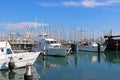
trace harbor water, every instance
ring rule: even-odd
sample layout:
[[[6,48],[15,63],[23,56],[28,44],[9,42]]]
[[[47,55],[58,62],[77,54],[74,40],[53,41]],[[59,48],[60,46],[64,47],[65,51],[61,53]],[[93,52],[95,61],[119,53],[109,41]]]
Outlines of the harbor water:
[[[98,53],[88,52],[81,52],[73,54],[71,54],[65,57],[61,57],[45,56],[43,59],[43,56],[39,56],[32,68],[32,72],[34,79],[35,80],[119,80],[120,78],[120,52],[118,51],[105,51],[104,53],[96,54]],[[12,71],[4,70],[0,71],[0,80],[24,80],[24,78],[25,68],[21,68],[19,69],[15,69]]]

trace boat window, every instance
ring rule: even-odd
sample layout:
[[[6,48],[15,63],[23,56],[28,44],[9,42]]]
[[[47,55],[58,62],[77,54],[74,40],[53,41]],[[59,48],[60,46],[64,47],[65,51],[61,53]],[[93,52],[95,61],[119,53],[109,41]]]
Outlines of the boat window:
[[[88,43],[83,43],[84,46],[88,46]]]
[[[10,50],[8,47],[7,52],[7,54],[12,54],[11,48]]]
[[[4,49],[1,49],[1,52],[4,52]]]
[[[50,42],[48,41],[46,41],[46,44],[50,44]]]
[[[57,42],[55,41],[51,41],[52,44]]]

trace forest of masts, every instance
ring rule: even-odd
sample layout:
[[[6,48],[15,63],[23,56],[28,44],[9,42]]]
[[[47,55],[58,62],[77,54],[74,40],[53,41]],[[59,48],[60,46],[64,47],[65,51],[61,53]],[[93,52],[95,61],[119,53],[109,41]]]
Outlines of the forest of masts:
[[[45,26],[43,25],[38,27],[36,23],[35,26],[36,27],[32,27],[28,25],[24,27],[23,31],[20,31],[12,32],[12,28],[11,30],[9,25],[8,32],[9,33],[0,33],[0,40],[18,40],[16,39],[21,40],[19,39],[24,40],[33,40],[33,41],[37,39],[38,37],[38,35],[43,35],[41,34],[45,33],[50,37],[57,39],[59,41],[75,42],[86,41],[84,40],[89,41],[93,41],[91,40],[103,42],[104,40],[104,38],[103,38],[105,34],[106,33],[102,34],[100,33],[96,33],[93,31],[88,31],[83,28],[84,27],[81,27],[77,26],[79,27],[68,25],[69,26],[58,25],[54,24],[56,25],[51,25]]]

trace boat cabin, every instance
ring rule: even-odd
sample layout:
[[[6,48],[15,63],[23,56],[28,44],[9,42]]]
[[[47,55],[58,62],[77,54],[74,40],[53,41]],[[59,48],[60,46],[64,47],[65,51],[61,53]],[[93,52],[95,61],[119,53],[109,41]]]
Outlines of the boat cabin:
[[[56,42],[58,41],[52,38],[46,38],[41,40],[40,39],[39,45],[41,49],[44,49],[44,45],[45,47],[46,48],[59,48],[63,46],[58,42]]]
[[[2,54],[6,53],[7,54],[13,54],[13,50],[12,52],[11,47],[9,43],[7,42],[0,42],[0,53]]]

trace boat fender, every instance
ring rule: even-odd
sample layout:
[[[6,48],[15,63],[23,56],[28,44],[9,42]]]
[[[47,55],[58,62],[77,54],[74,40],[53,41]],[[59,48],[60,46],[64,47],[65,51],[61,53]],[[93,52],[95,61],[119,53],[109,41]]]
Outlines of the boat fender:
[[[26,73],[24,75],[24,80],[33,80],[33,76],[31,72],[31,65],[28,63],[27,62],[26,69]]]
[[[11,58],[10,56],[10,63],[9,61],[8,66],[9,70],[13,70],[15,67],[15,63],[12,56]]]

